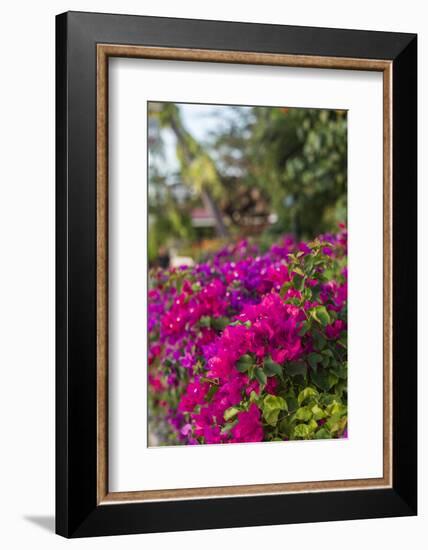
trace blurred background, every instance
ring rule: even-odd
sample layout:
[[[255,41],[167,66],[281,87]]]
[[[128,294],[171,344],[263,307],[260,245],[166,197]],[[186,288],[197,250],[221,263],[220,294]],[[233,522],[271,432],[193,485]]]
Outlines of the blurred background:
[[[185,104],[150,102],[148,106],[149,212],[149,267],[191,265],[229,242],[242,238],[256,239],[263,251],[282,235],[290,234],[299,239],[309,239],[323,232],[336,231],[338,222],[346,222],[347,198],[347,111],[291,108]]]

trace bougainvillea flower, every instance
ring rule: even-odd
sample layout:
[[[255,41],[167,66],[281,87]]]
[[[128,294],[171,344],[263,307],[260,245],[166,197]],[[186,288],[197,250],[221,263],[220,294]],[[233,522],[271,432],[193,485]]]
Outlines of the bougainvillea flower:
[[[260,418],[260,411],[257,406],[253,403],[250,407],[248,411],[243,411],[238,414],[238,422],[232,429],[232,442],[238,443],[239,442],[258,442],[263,440],[263,430]]]
[[[159,438],[166,444],[216,444],[347,436],[346,348],[347,314],[347,230],[343,225],[338,234],[324,234],[308,242],[295,242],[289,235],[263,253],[246,239],[224,247],[205,261],[194,266],[150,271],[148,302],[149,423],[159,425]],[[297,396],[308,390],[303,411],[295,415]]]
[[[341,334],[345,329],[346,327],[346,323],[342,320],[337,320],[332,323],[333,324],[327,326],[326,329],[326,334],[328,338],[333,339],[339,338]]]

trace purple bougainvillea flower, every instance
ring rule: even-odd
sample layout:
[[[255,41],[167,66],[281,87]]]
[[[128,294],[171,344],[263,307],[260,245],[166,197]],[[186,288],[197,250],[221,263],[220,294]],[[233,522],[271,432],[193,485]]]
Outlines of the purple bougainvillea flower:
[[[192,426],[189,422],[182,427],[180,431],[182,435],[187,436],[192,432]]]
[[[300,242],[298,246],[298,250],[305,253],[306,254],[310,254],[311,252],[311,248],[304,242]]]
[[[250,396],[253,391],[257,394],[261,393],[260,392],[260,382],[259,384],[258,380],[251,380],[253,381],[248,380],[245,390],[246,395],[249,396]]]
[[[253,402],[248,411],[243,411],[238,414],[238,422],[232,429],[232,442],[238,443],[239,442],[258,442],[263,440],[263,430],[260,419],[260,411],[257,406]]]
[[[205,441],[208,444],[217,444],[222,442],[222,439],[220,430],[219,426],[210,426],[212,427],[207,427],[205,428],[203,433]]]
[[[269,394],[275,395],[277,393],[278,381],[275,377],[270,377],[272,378],[269,378],[265,387],[265,391]]]
[[[188,384],[186,392],[181,398],[178,409],[183,412],[192,412],[196,405],[202,404],[208,389],[208,385],[204,383],[201,383],[200,379],[196,377],[195,382]]]
[[[328,338],[333,339],[339,338],[341,334],[345,329],[346,328],[346,324],[344,321],[340,320],[336,320],[333,324],[327,326],[326,329],[326,334]]]

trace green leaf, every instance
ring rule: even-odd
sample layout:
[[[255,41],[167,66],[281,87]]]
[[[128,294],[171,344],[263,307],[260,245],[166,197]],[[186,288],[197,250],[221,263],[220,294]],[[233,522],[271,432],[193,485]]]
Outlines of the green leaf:
[[[342,334],[340,338],[337,341],[338,344],[342,347],[346,349],[347,347],[347,338],[346,334]]]
[[[302,292],[302,297],[304,301],[308,301],[311,300],[312,296],[312,291],[310,287],[305,287]]]
[[[333,416],[326,422],[326,426],[327,426],[331,433],[335,433],[342,432],[346,426],[347,422],[347,417],[338,414]]]
[[[299,336],[303,336],[309,331],[311,327],[311,323],[310,320],[308,320],[304,322],[303,321],[302,326],[299,332]]]
[[[302,291],[304,287],[304,283],[305,279],[301,275],[295,274],[297,275],[294,275],[292,280],[292,284],[295,289],[299,291]]]
[[[291,434],[293,429],[293,425],[290,421],[290,419],[286,417],[287,418],[282,419],[279,424],[279,431],[280,433],[286,435],[288,438]]]
[[[332,394],[326,393],[322,393],[321,395],[320,393],[319,403],[324,407],[326,407],[336,401],[336,396]]]
[[[250,403],[257,403],[259,398],[257,393],[253,390],[250,394]]]
[[[274,427],[277,423],[280,411],[279,409],[275,409],[273,410],[264,410],[263,412],[263,416],[268,424]]]
[[[280,295],[283,299],[290,286],[290,282],[286,281],[281,287],[280,291]]]
[[[294,427],[294,436],[298,438],[308,438],[311,432],[311,430],[309,426],[305,424],[300,424]]]
[[[331,434],[329,432],[325,427],[321,427],[315,434],[315,439],[329,439],[331,438]]]
[[[272,410],[288,410],[287,403],[285,399],[279,396],[277,396],[269,394],[270,395],[266,395],[263,401],[264,408]]]
[[[338,383],[336,384],[335,389],[335,393],[340,397],[347,393],[347,380],[340,379]]]
[[[304,261],[306,271],[309,273],[312,271],[314,264],[314,258],[312,254],[309,254],[305,256]]]
[[[256,368],[255,372],[255,376],[259,382],[263,385],[265,385],[267,381],[267,377],[264,371],[260,368]]]
[[[230,323],[229,322],[229,326],[244,326],[248,328],[251,327],[251,321],[248,321],[250,320],[244,322],[240,320],[236,320]]]
[[[315,350],[320,351],[324,348],[326,344],[326,340],[318,331],[314,331],[312,335],[313,339],[314,345]]]
[[[323,356],[322,361],[322,363],[321,361],[323,367],[326,368],[330,365],[330,358],[327,356]]]
[[[299,407],[297,399],[293,396],[287,396],[286,399],[287,404],[289,412],[293,412]]]
[[[301,391],[298,396],[298,404],[300,405],[304,403],[306,401],[313,397],[317,397],[319,395],[317,390],[311,387],[307,387]]]
[[[313,318],[323,326],[327,326],[330,322],[330,317],[328,312],[325,306],[318,306],[313,309],[310,312]]]
[[[201,327],[205,327],[207,328],[211,326],[211,318],[208,316],[202,316],[199,320],[199,324]]]
[[[313,416],[313,418],[317,421],[323,419],[327,416],[326,414],[321,407],[317,404],[314,404],[311,409]]]
[[[346,380],[347,378],[347,364],[348,363],[344,362],[342,363],[337,363],[333,366],[335,367],[330,368],[330,371],[341,379]]]
[[[227,409],[226,410],[224,413],[224,420],[227,421],[231,419],[236,416],[239,411],[239,409],[235,407],[231,407]]]
[[[296,266],[292,268],[292,271],[297,274],[301,276],[301,277],[305,277],[305,275],[301,268],[297,266]]]
[[[315,352],[311,352],[307,357],[308,362],[309,364],[313,369],[322,361],[323,357],[321,354]]]
[[[236,365],[237,370],[240,372],[246,372],[253,365],[254,361],[252,357],[248,354],[244,354],[246,355],[241,356]]]
[[[211,384],[207,393],[207,400],[210,401],[218,390],[219,388],[219,386],[214,384]]]
[[[229,423],[226,423],[222,429],[221,428],[221,433],[226,433],[230,432],[231,429],[237,424],[238,420],[239,419],[236,419]]]
[[[264,364],[264,372],[265,372],[267,376],[282,375],[282,366],[277,363],[275,363],[270,357],[265,359]]]
[[[316,386],[325,391],[329,391],[338,381],[338,377],[329,371],[324,370],[320,369],[318,371],[312,372],[311,377],[312,380]]]
[[[299,376],[297,375],[305,376],[307,371],[307,366],[305,362],[301,361],[291,361],[286,363],[285,368],[287,374],[293,377],[294,376]]]
[[[308,425],[310,429],[311,432],[313,432],[318,428],[318,424],[313,418],[309,421]]]
[[[229,319],[226,317],[217,317],[211,319],[211,325],[214,329],[219,331],[224,329],[229,323]]]
[[[279,415],[282,410],[287,410],[287,405],[286,401],[282,397],[271,395],[266,395],[263,401],[263,416],[268,424],[274,426],[277,424],[278,419]]]
[[[296,420],[301,420],[305,422],[309,421],[312,417],[312,412],[310,408],[306,406],[305,407],[301,407],[296,411],[295,416]]]
[[[333,402],[326,407],[326,411],[330,416],[337,415],[341,416],[347,412],[347,406],[341,403],[336,400],[333,401]]]

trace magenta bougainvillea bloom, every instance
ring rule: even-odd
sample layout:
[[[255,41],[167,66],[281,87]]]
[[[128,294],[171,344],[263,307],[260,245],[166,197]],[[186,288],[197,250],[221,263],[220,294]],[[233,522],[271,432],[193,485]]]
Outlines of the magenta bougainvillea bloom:
[[[307,242],[296,242],[288,236],[261,255],[256,246],[246,241],[227,246],[194,267],[151,271],[148,298],[149,370],[149,422],[160,444],[213,444],[342,437],[347,436],[347,229],[342,225],[337,235],[327,234]]]
[[[330,325],[326,326],[326,334],[328,338],[333,339],[338,338],[346,328],[346,324],[344,321],[340,320],[336,320],[335,322]]]
[[[249,410],[238,413],[236,425],[232,429],[233,441],[237,443],[242,442],[259,442],[263,440],[264,434],[261,421],[261,416],[260,411],[254,403],[250,405]]]
[[[203,404],[205,396],[207,392],[208,388],[208,384],[201,383],[200,379],[197,377],[194,382],[190,382],[187,387],[185,392],[182,396],[179,405],[178,409],[183,412],[189,412],[193,411],[196,406]]]

